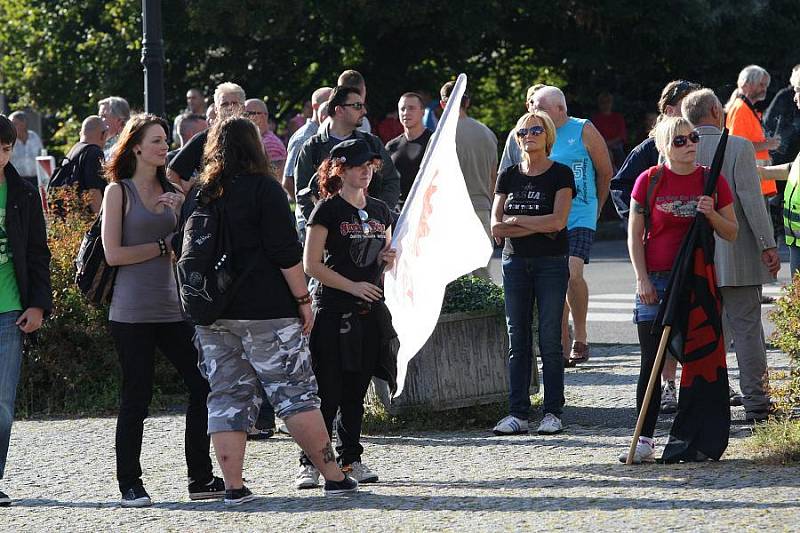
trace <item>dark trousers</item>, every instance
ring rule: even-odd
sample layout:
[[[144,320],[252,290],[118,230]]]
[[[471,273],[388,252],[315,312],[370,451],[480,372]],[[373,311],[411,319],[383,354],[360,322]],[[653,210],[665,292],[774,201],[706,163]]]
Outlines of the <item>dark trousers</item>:
[[[640,345],[641,357],[640,372],[637,384],[636,401],[638,415],[641,411],[651,373],[654,365],[661,333],[659,329],[656,335],[650,333],[653,321],[637,322],[637,328]],[[653,438],[660,410],[661,395],[660,378],[656,383],[649,403],[647,407],[646,414],[641,436]],[[664,357],[658,371],[659,376],[664,363]]]
[[[111,321],[111,331],[119,358],[122,374],[121,398],[116,431],[116,449],[117,477],[120,489],[123,493],[133,486],[142,485],[142,470],[140,460],[144,420],[147,416],[152,396],[155,352],[157,347],[175,367],[189,390],[189,402],[186,413],[185,452],[190,481],[201,481],[210,480],[212,476],[212,464],[209,456],[210,442],[207,432],[207,413],[206,401],[210,387],[197,368],[198,356],[192,341],[194,330],[187,322],[163,323],[123,323]]]
[[[361,372],[352,372],[344,370],[340,345],[340,314],[320,311],[316,316],[310,342],[312,365],[317,381],[322,413],[329,436],[332,435],[334,420],[336,424],[338,461],[342,466],[361,460],[363,449],[360,440],[364,410],[364,401],[374,370],[380,345],[379,330],[377,323],[372,314],[358,315],[361,322],[363,363]],[[307,458],[303,457],[302,462],[308,463]]]

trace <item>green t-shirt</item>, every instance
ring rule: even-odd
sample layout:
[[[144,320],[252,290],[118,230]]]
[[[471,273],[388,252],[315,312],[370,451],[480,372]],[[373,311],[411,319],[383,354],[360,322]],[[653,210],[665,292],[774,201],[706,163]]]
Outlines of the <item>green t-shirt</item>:
[[[7,184],[4,180],[0,185],[0,313],[12,311],[22,310],[22,306],[13,263],[12,260],[13,255],[9,245],[6,227]]]

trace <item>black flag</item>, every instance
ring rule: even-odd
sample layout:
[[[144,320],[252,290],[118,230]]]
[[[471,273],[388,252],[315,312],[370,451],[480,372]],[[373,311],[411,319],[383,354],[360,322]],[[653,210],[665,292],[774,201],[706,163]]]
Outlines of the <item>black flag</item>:
[[[680,248],[655,324],[660,327],[671,326],[668,346],[670,351],[682,364],[682,368],[678,410],[661,461],[667,463],[710,459],[719,460],[729,443],[730,415],[726,353],[722,331],[721,312],[721,300],[716,283],[714,264],[714,238],[713,229],[704,214],[698,213]],[[710,170],[706,172],[704,195],[713,196],[719,178],[729,131],[725,128],[720,139]]]

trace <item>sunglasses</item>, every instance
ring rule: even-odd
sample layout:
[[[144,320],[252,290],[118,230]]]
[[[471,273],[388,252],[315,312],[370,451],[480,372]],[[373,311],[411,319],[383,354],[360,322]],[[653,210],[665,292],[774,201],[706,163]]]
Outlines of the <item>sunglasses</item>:
[[[671,92],[670,96],[667,100],[667,105],[675,105],[675,102],[678,97],[683,95],[688,92],[693,87],[693,83],[685,80],[681,80],[675,86]]]
[[[691,142],[693,144],[697,144],[700,139],[700,135],[696,131],[692,131],[687,135],[679,135],[674,138],[672,142],[673,146],[677,148],[683,147],[687,145],[687,142]]]
[[[352,107],[357,110],[365,109],[366,107],[365,103],[359,102],[355,102],[357,103],[345,104],[340,104],[341,107]]]
[[[527,136],[529,133],[535,136],[539,136],[545,132],[545,129],[541,126],[533,126],[529,128],[522,128],[516,131],[517,136],[521,138]]]
[[[372,231],[370,226],[367,222],[369,217],[368,213],[362,209],[358,209],[358,215],[360,219],[362,226],[362,230],[365,235],[369,235]]]

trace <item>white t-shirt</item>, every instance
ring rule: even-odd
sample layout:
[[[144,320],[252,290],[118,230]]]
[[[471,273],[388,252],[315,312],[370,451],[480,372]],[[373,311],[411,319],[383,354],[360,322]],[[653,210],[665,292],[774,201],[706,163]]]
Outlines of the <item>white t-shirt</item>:
[[[31,177],[37,175],[36,164],[36,157],[40,155],[43,147],[40,137],[33,131],[29,130],[27,142],[22,142],[18,137],[15,143],[10,161],[21,177]]]

